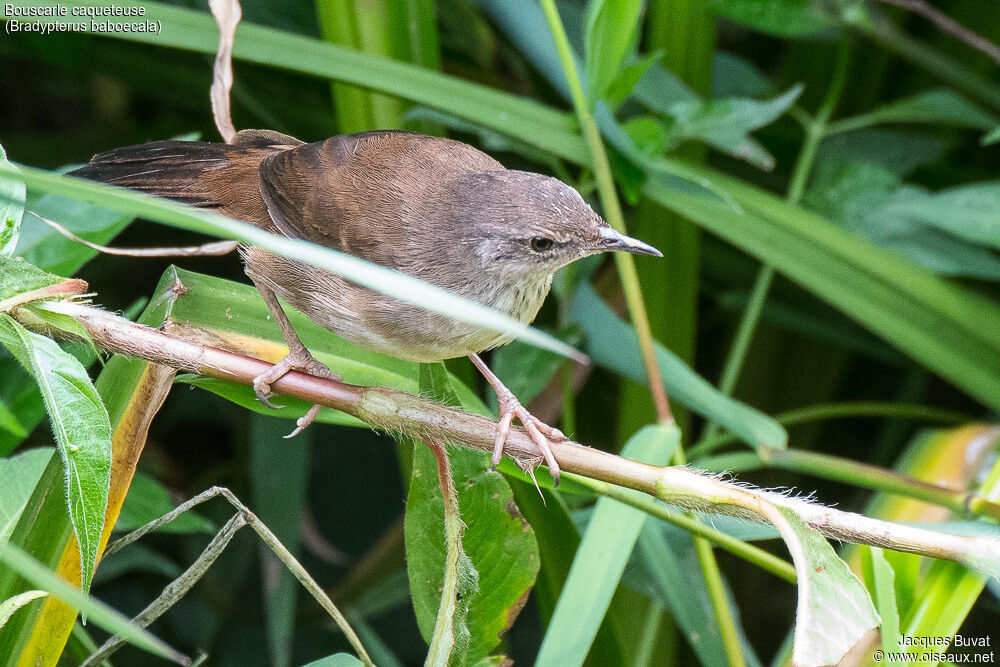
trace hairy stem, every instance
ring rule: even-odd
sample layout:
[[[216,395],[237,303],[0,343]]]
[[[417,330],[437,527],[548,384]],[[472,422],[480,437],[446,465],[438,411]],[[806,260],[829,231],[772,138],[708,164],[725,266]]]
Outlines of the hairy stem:
[[[976,559],[1000,559],[1000,541],[992,538],[956,536],[874,519],[773,493],[734,484],[685,467],[663,467],[644,464],[567,440],[551,443],[554,456],[565,471],[639,491],[681,508],[707,514],[724,514],[766,523],[770,520],[760,506],[771,503],[795,511],[802,519],[828,537],[961,562]],[[497,422],[400,391],[377,387],[360,387],[291,371],[272,385],[272,391],[329,407],[357,417],[373,427],[423,439],[428,438],[485,452],[492,452]],[[158,331],[85,304],[64,301],[51,303],[50,308],[71,316],[83,325],[98,346],[110,352],[143,359],[193,373],[246,385],[271,366],[266,362]],[[505,448],[509,454],[524,461],[537,458],[537,446],[523,430],[512,428]],[[16,318],[24,311],[14,310]]]

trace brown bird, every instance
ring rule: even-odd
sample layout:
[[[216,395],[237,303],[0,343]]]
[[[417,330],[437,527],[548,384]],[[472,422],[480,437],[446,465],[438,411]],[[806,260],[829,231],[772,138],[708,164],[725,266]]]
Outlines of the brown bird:
[[[273,233],[317,243],[411,275],[529,323],[534,319],[549,289],[556,270],[582,257],[613,250],[662,256],[655,248],[615,231],[596,214],[573,188],[552,177],[508,169],[481,151],[455,140],[397,131],[376,131],[337,136],[310,144],[267,129],[238,132],[231,143],[159,141],[102,152],[72,175],[147,192],[241,219]],[[421,309],[350,282],[334,274],[249,246],[240,246],[247,273],[260,292],[280,328],[289,351],[285,358],[253,381],[258,400],[270,406],[270,384],[292,369],[327,378],[336,376],[305,349],[282,310],[278,296],[317,323],[354,344],[412,361],[431,362],[467,355],[496,390],[500,419],[492,461],[498,465],[513,418],[517,416],[538,446],[556,482],[560,472],[546,438],[563,439],[563,434],[532,416],[477,355],[510,341],[510,337]],[[320,406],[312,406],[289,438],[312,422]]]

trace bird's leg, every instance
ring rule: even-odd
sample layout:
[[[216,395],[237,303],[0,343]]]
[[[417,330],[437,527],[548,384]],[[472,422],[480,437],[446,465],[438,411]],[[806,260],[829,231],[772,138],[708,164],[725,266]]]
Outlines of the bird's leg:
[[[341,377],[333,372],[324,364],[313,357],[298,337],[273,291],[251,276],[254,283],[279,327],[289,351],[283,359],[253,379],[253,388],[259,401],[270,408],[281,408],[270,402],[271,392],[270,385],[290,371],[295,370],[304,371],[314,376],[341,381]],[[292,438],[306,428],[314,419],[322,406],[315,403],[305,414],[296,421],[296,428],[284,438]]]
[[[549,439],[556,440],[567,440],[566,436],[559,430],[546,424],[528,412],[516,397],[488,367],[477,354],[470,354],[469,358],[490,384],[497,394],[499,410],[499,422],[492,459],[494,467],[500,463],[513,418],[517,417],[524,426],[526,431],[538,447],[548,467],[554,483],[559,484],[560,468],[551,450]]]

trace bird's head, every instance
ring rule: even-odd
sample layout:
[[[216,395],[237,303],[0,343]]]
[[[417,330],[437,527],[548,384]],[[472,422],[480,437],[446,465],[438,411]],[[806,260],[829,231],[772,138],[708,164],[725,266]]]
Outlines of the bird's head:
[[[468,205],[461,208],[472,216],[461,221],[466,251],[477,253],[484,270],[507,279],[549,276],[565,265],[587,256],[610,251],[621,251],[662,257],[661,253],[652,246],[618,232],[601,219],[573,188],[554,178],[527,172],[511,170],[500,170],[471,174],[455,185]]]

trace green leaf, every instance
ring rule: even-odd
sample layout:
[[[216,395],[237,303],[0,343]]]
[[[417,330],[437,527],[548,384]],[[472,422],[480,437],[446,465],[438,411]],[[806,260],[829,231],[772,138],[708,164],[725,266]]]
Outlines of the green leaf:
[[[86,289],[86,283],[80,280],[66,279],[44,271],[19,258],[11,258],[0,255],[0,311],[5,311],[22,304],[39,299],[71,295],[80,293]]]
[[[703,141],[719,150],[743,159],[763,169],[772,169],[775,161],[765,149],[750,139],[749,133],[774,121],[784,114],[795,102],[802,93],[803,86],[797,83],[784,93],[769,100],[759,100],[748,98],[734,98],[693,102],[680,102],[670,106],[669,113],[675,122],[670,128],[672,140],[675,144],[685,140],[696,140]]]
[[[85,327],[72,317],[63,313],[52,310],[45,301],[28,304],[24,307],[30,314],[45,324],[47,328],[46,333],[53,332],[59,332],[70,336],[85,347],[87,360],[83,361],[89,365],[91,359],[100,359],[100,354],[89,333]]]
[[[136,473],[133,478],[119,516],[113,528],[117,531],[130,531],[138,529],[146,524],[167,514],[175,509],[176,505],[171,498],[170,493],[159,481],[142,473]],[[157,532],[182,534],[187,533],[214,533],[218,528],[210,521],[193,511],[189,511],[180,515],[172,521],[158,528]]]
[[[24,184],[10,179],[0,183],[0,255],[9,256],[13,254],[18,243],[21,222],[23,217],[26,191]],[[8,161],[4,149],[0,145],[0,162],[13,168]]]
[[[586,77],[588,84],[588,99],[592,105],[604,97],[608,88],[619,74],[622,62],[635,41],[642,3],[638,0],[591,0],[588,6],[585,37],[585,55]]]
[[[164,273],[154,293],[152,304],[170,304],[168,309],[161,309],[160,316],[169,319],[174,330],[246,354],[276,361],[287,351],[281,333],[256,289],[248,285],[172,267]],[[285,312],[300,338],[313,355],[343,377],[346,382],[363,386],[382,386],[412,393],[418,392],[419,364],[356,346],[340,338],[292,308],[286,308]],[[295,419],[304,415],[309,406],[306,402],[286,397],[274,397],[273,402],[286,407],[275,411],[260,404],[251,388],[233,383],[181,374],[176,381],[203,388],[255,412],[287,419]],[[319,412],[316,422],[354,426],[365,426],[360,420],[332,409],[324,409]],[[455,380],[454,386],[465,404],[474,396],[472,390]]]
[[[986,146],[994,144],[1000,141],[1000,127],[997,127],[983,136],[981,140],[981,145]]]
[[[816,37],[838,27],[833,17],[821,7],[822,3],[811,0],[710,0],[711,9],[719,15],[773,36],[793,38]]]
[[[690,533],[669,524],[648,522],[641,531],[635,552],[623,579],[626,584],[659,600],[669,610],[681,633],[703,665],[726,664],[727,656],[712,603]],[[746,638],[742,627],[738,625],[743,654],[749,666],[761,663]],[[731,599],[729,607],[735,612],[737,608]]]
[[[616,107],[623,103],[632,93],[637,85],[645,76],[649,70],[662,56],[662,52],[658,51],[648,54],[623,68],[611,82],[605,92],[605,99],[612,107]]]
[[[516,396],[522,404],[526,405],[541,392],[565,363],[564,359],[548,351],[516,341],[514,341],[492,352],[492,370]],[[556,335],[561,339],[577,348],[583,337],[578,328],[574,327]]]
[[[132,222],[133,216],[113,211],[79,200],[31,191],[28,195],[26,209],[34,212],[43,217],[57,222],[79,237],[96,244],[103,245],[108,243]],[[96,250],[67,238],[48,225],[33,216],[27,216],[22,223],[17,255],[26,261],[43,269],[64,276],[73,275],[88,261],[97,254]]]
[[[879,165],[863,161],[846,163],[838,170],[827,167],[808,195],[807,202],[852,232],[862,234],[877,244],[939,274],[1000,280],[1000,258],[989,249],[1000,247],[1000,216],[995,208],[1000,204],[1000,183],[992,182],[957,187],[934,194],[916,186],[902,185],[897,174]]]
[[[7,540],[21,513],[54,453],[54,448],[36,448],[9,458],[0,459],[0,480],[4,481],[0,488],[0,541]]]
[[[721,393],[666,348],[657,343],[657,355],[665,389],[670,397],[723,427],[753,447],[786,447],[787,434],[782,426],[766,415]],[[571,317],[587,334],[587,350],[595,363],[642,384],[646,384],[646,372],[641,360],[637,337],[632,327],[621,321],[588,284],[582,283],[578,289],[571,308]]]
[[[469,608],[464,623],[470,634],[464,662],[471,664],[488,655],[499,643],[500,637],[514,620],[535,581],[539,566],[538,548],[533,531],[519,513],[510,487],[502,475],[490,469],[487,454],[449,447],[449,455],[465,528],[462,538],[463,549],[478,576],[479,594],[468,596]],[[445,565],[444,514],[434,455],[421,443],[415,443],[413,472],[407,502],[405,525],[407,565],[414,608],[420,629],[426,639],[430,638],[439,605]],[[421,370],[421,391],[453,403],[457,400],[440,364]],[[475,408],[465,400],[466,409]]]
[[[895,573],[881,548],[864,546],[860,550],[862,557],[862,566],[865,573],[866,583],[874,601],[878,614],[881,619],[881,647],[887,653],[900,651],[899,627],[900,617],[897,605],[895,579]]]
[[[46,171],[23,167],[16,171],[0,163],[0,175],[6,179],[20,178],[36,189],[99,203],[104,206],[180,228],[244,242],[332,272],[360,285],[457,320],[472,323],[489,330],[507,334],[552,350],[572,358],[582,358],[579,353],[561,342],[505,314],[416,278],[345,253],[297,239],[276,235],[242,221],[142,193],[70,177],[60,177]]]
[[[741,97],[760,97],[772,95],[776,93],[775,87],[764,73],[753,63],[748,59],[736,54],[725,51],[717,50],[713,57],[712,84],[712,98]]]
[[[111,461],[111,429],[108,414],[86,371],[76,358],[64,351],[52,340],[27,331],[8,315],[0,313],[0,340],[33,375],[41,391],[64,466],[70,515],[80,549],[82,591],[88,591],[95,567],[108,499]]]
[[[134,624],[123,615],[66,582],[43,566],[36,560],[19,548],[10,544],[0,542],[0,561],[41,589],[79,609],[95,624],[111,633],[119,635],[131,644],[151,653],[180,664],[190,664],[189,660],[144,629]]]
[[[670,141],[668,131],[660,120],[651,116],[636,116],[625,122],[622,127],[629,136],[638,152],[650,155],[658,155],[663,153],[667,148]]]
[[[837,555],[823,536],[787,508],[776,507],[785,521],[776,525],[791,554],[798,578],[798,598],[793,655],[793,663],[807,667],[835,664],[862,639],[866,632],[879,625],[879,618],[864,586]]]
[[[895,197],[880,208],[879,212],[883,215],[896,217],[941,230],[974,244],[1000,249],[1000,180],[953,187],[933,194],[917,189],[909,189],[905,191],[906,196]]]
[[[355,667],[363,664],[358,658],[353,655],[344,653],[338,653],[308,663],[303,667]]]
[[[589,651],[647,517],[646,513],[608,498],[600,498],[584,535],[534,664],[538,667],[582,665]],[[665,465],[679,443],[680,433],[676,427],[657,426],[646,426],[627,442],[621,453],[624,457],[655,465]]]
[[[866,113],[834,123],[830,131],[838,131],[838,127],[848,128],[852,130],[883,123],[925,123],[975,129],[986,131],[997,126],[1000,121],[991,113],[952,90],[942,88],[929,90],[891,102]]]
[[[415,610],[419,609],[417,600],[436,609],[433,613],[433,625],[429,629],[418,610],[418,623],[429,645],[426,666],[445,667],[450,664],[465,664],[472,633],[466,623],[472,599],[480,592],[478,573],[464,549],[462,537],[464,526],[449,458],[443,447],[437,443],[427,443],[441,447],[437,455],[421,442],[414,441],[410,485],[405,522],[408,570]],[[442,364],[421,365],[420,390],[448,403],[457,402]],[[421,585],[431,581],[441,583],[430,591],[421,591]],[[444,543],[439,539],[443,525]],[[431,511],[419,511],[418,505]]]
[[[0,396],[0,429],[1,429],[18,438],[23,438],[27,436],[29,432],[21,422],[18,416],[4,400]],[[15,375],[16,371],[13,371],[10,375]],[[17,381],[16,377],[10,380]],[[1,375],[4,370],[0,370]]]
[[[31,590],[12,597],[0,603],[0,628],[2,628],[13,614],[22,607],[32,601],[48,595],[47,591],[37,590]]]
[[[971,291],[951,285],[930,273],[832,225],[828,220],[726,176],[714,175],[745,209],[741,214],[722,204],[670,189],[651,178],[644,187],[647,194],[671,210],[676,211],[761,260],[774,264],[782,273],[846,313],[874,333],[989,406],[1000,409],[1000,341],[987,332],[1000,331],[1000,307]]]

